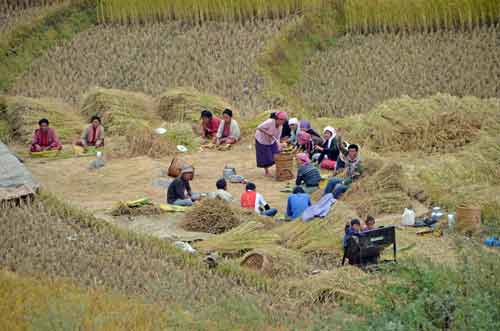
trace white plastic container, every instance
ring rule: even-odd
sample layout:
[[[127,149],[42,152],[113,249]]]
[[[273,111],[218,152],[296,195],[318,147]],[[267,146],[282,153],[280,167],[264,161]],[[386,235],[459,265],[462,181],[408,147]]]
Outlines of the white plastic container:
[[[404,226],[411,226],[415,225],[415,213],[413,210],[406,208],[405,208],[402,218],[401,224]]]

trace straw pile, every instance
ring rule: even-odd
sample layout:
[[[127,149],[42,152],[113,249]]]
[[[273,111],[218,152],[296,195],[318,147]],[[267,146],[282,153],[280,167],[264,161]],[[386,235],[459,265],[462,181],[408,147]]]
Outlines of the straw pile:
[[[247,252],[253,249],[266,247],[277,244],[281,238],[278,235],[265,229],[265,225],[261,223],[253,221],[250,221],[242,224],[235,228],[225,233],[208,239],[196,244],[195,247],[205,252],[218,252],[222,254],[237,255]]]
[[[339,304],[343,303],[358,304],[373,304],[374,300],[373,291],[376,284],[376,279],[358,268],[351,266],[345,266],[330,271],[326,271],[303,280],[289,282],[288,287],[291,295],[302,299],[304,304]]]
[[[199,232],[203,232],[215,234],[220,234],[232,229],[241,224],[241,222],[234,211],[230,204],[220,199],[205,199],[190,209],[181,225],[185,230]]]
[[[159,158],[171,155],[175,153],[176,149],[175,143],[170,140],[169,137],[162,136],[155,134],[150,128],[135,128],[130,130],[126,137],[126,144],[125,155],[121,156],[129,156],[129,157],[145,155],[155,158]]]
[[[500,99],[489,99],[483,100],[473,97],[460,98],[442,94],[438,94],[430,98],[416,99],[405,97],[390,100],[380,105],[367,115],[362,118],[362,125],[356,136],[363,142],[365,146],[376,151],[398,151],[405,152],[419,150],[427,153],[438,152],[448,152],[456,150],[472,142],[477,141],[479,134],[485,131],[491,132],[499,129]]]
[[[14,96],[16,97],[7,97],[0,99],[4,103],[0,107],[4,109],[5,116],[10,130],[10,135],[21,143],[26,144],[30,144],[34,130],[38,127],[38,121],[42,118],[46,118],[50,121],[50,126],[55,129],[62,143],[67,143],[71,142],[80,135],[84,126],[84,122],[81,116],[69,105],[54,99],[38,99]]]
[[[158,119],[154,112],[154,103],[152,99],[146,95],[139,93],[110,89],[95,88],[87,93],[84,98],[81,107],[82,114],[88,118],[94,115],[100,116],[103,122],[103,124],[110,134],[115,135],[125,135],[130,128],[150,127],[153,121],[157,123]]]
[[[171,121],[176,121],[180,122],[185,121],[198,121],[202,110],[207,109],[217,116],[220,116],[225,108],[229,108],[233,110],[233,114],[237,114],[237,112],[227,101],[220,97],[208,94],[203,94],[193,88],[178,88],[168,90],[159,97],[159,111],[160,115],[164,120]]]
[[[406,207],[410,206],[411,201],[407,193],[406,175],[401,164],[391,161],[384,165],[380,170],[376,171],[373,175],[365,177],[354,183],[352,187],[345,196],[345,200],[354,207],[361,216],[364,217],[369,214],[372,215],[378,215],[384,213],[399,213]]]
[[[162,210],[154,204],[149,204],[141,206],[136,207],[132,207],[128,206],[125,202],[119,202],[111,211],[111,216],[118,216],[127,215],[131,216],[150,215],[158,215],[162,213]]]
[[[304,253],[320,253],[333,254],[340,257],[342,253],[342,238],[344,234],[345,223],[358,216],[348,205],[338,200],[328,215],[323,219],[316,219],[306,223],[299,221],[295,221],[283,224],[271,230],[280,236],[282,245],[287,248],[298,250]]]

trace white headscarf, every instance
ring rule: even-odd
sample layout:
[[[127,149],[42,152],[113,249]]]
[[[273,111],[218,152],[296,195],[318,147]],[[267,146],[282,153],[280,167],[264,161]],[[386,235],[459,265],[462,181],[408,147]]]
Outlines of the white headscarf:
[[[288,124],[291,125],[297,125],[298,127],[299,122],[297,118],[291,118],[290,120],[289,118]]]
[[[336,132],[335,128],[331,127],[332,126],[328,126],[324,128],[323,133],[326,133],[324,132],[329,131],[332,135],[330,139],[328,141],[327,148],[330,148],[333,140],[336,136]]]

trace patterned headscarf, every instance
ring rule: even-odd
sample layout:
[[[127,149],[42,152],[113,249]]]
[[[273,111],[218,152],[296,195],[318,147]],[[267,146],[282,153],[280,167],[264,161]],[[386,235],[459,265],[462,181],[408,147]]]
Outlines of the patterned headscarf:
[[[276,119],[283,120],[287,120],[288,116],[289,115],[285,112],[281,111],[276,113]]]

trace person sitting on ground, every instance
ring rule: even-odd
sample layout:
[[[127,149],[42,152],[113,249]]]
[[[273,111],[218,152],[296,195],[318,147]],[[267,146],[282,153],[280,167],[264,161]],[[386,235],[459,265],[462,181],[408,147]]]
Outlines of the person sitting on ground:
[[[312,127],[310,122],[306,120],[301,120],[299,124],[300,131],[306,132],[306,133],[310,134],[311,138],[313,142],[313,145],[319,145],[323,144],[323,139]]]
[[[237,122],[233,118],[233,112],[229,109],[225,109],[223,113],[223,121],[221,121],[216,135],[217,139],[216,140],[216,144],[220,145],[229,144],[234,144],[238,142],[240,138],[240,129]]]
[[[272,217],[276,215],[278,211],[276,208],[271,208],[267,203],[264,198],[261,194],[256,192],[256,186],[253,182],[246,183],[246,191],[242,194],[240,199],[241,207],[245,209],[254,209],[259,215]]]
[[[298,186],[293,189],[293,194],[289,195],[287,203],[287,213],[286,215],[287,219],[294,220],[302,216],[303,212],[312,204],[310,196],[306,193],[302,187]]]
[[[80,140],[76,142],[76,145],[84,148],[85,149],[90,146],[95,146],[93,147],[99,148],[104,146],[104,128],[101,123],[101,120],[99,116],[93,116],[90,121],[90,125],[84,130]]]
[[[297,135],[297,151],[305,153],[309,156],[310,156],[313,149],[313,141],[310,134],[304,131],[300,131]]]
[[[62,146],[56,133],[54,129],[49,126],[49,122],[47,118],[43,118],[38,121],[39,128],[35,130],[33,135],[32,142],[30,148],[30,152],[39,152],[51,150],[61,150]]]
[[[341,150],[342,154],[336,164],[336,168],[335,173],[338,174],[341,172],[345,172],[345,175],[341,177],[334,177],[330,179],[325,189],[324,194],[332,193],[335,199],[341,198],[341,195],[347,191],[352,183],[354,181],[361,176],[363,172],[363,168],[361,160],[359,154],[359,147],[354,144],[350,144],[347,149],[347,153],[341,161],[344,151]]]
[[[199,133],[204,140],[215,143],[217,138],[217,132],[218,132],[221,120],[217,117],[213,115],[210,111],[204,109],[201,113],[201,123],[199,129]]]
[[[316,145],[314,148],[314,152],[313,159],[317,161],[320,166],[325,169],[335,169],[335,163],[338,158],[340,153],[340,149],[337,142],[335,129],[329,126],[324,129],[323,133],[324,143],[321,145]]]
[[[343,238],[343,248],[347,248],[349,238],[353,236],[358,235],[361,233],[361,223],[359,219],[352,219],[345,227],[345,234]]]
[[[319,186],[321,180],[321,176],[319,170],[311,163],[309,158],[307,154],[303,153],[299,153],[296,157],[297,160],[298,170],[296,181],[296,186],[302,186],[306,193],[311,193],[317,190]]]
[[[288,123],[290,130],[290,135],[287,142],[293,146],[297,145],[297,135],[300,131],[299,124],[299,122],[297,118],[291,118],[288,122]]]
[[[222,178],[218,180],[217,179],[216,186],[217,190],[215,193],[215,198],[219,198],[225,201],[230,203],[234,200],[232,195],[231,193],[227,191],[227,184],[226,179]]]
[[[364,226],[363,231],[367,231],[374,230],[375,228],[375,218],[373,216],[369,215],[366,217],[365,224],[365,228]]]
[[[198,200],[198,195],[192,192],[191,187],[189,182],[193,180],[194,176],[194,171],[193,167],[189,166],[183,167],[179,176],[169,185],[167,193],[167,203],[170,204],[180,206],[192,206],[194,201]]]

